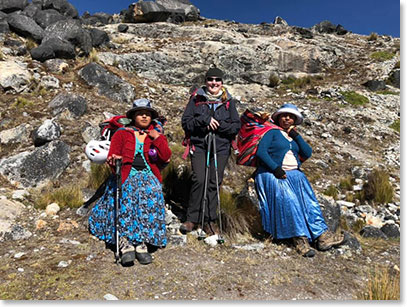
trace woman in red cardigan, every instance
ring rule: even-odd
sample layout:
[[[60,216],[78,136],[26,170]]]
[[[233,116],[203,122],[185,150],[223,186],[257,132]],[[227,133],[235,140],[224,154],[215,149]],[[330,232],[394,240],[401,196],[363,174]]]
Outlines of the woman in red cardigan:
[[[158,117],[157,111],[152,108],[149,99],[138,99],[133,104],[133,108],[125,114],[133,121],[130,125],[117,131],[112,138],[107,160],[114,170],[115,159],[122,159],[122,196],[120,204],[119,219],[120,251],[122,264],[126,265],[132,263],[136,257],[141,264],[148,264],[153,261],[149,251],[166,246],[165,204],[162,191],[160,166],[169,161],[171,154],[166,137],[162,133],[162,128],[158,125],[153,125],[153,120]],[[114,199],[116,187],[116,183],[111,181],[104,194],[92,210],[89,220],[89,229],[92,234],[109,244],[115,244],[114,227]]]

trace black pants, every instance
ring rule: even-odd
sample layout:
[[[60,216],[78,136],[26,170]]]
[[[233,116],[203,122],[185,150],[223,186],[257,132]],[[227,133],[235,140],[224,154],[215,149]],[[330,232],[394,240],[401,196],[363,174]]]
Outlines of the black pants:
[[[191,157],[192,174],[192,184],[191,188],[186,220],[195,223],[201,223],[202,219],[202,212],[203,198],[205,183],[205,174],[207,154],[203,153],[195,153],[189,157]],[[217,195],[214,159],[213,154],[210,157],[210,163],[207,190],[207,206],[205,209],[205,216],[204,218],[206,222],[211,221],[215,221],[217,218]],[[224,170],[230,155],[217,155],[218,175],[219,185],[222,183]]]

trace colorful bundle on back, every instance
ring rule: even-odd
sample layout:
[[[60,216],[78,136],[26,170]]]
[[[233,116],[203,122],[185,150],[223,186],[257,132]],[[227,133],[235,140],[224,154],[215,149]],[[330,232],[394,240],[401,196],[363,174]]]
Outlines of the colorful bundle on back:
[[[270,113],[251,111],[253,110],[247,109],[240,118],[241,122],[241,127],[237,136],[237,146],[239,153],[237,156],[236,163],[240,165],[256,167],[257,163],[256,154],[258,145],[262,138],[265,133],[272,129],[280,129],[282,128],[274,124],[270,118]]]

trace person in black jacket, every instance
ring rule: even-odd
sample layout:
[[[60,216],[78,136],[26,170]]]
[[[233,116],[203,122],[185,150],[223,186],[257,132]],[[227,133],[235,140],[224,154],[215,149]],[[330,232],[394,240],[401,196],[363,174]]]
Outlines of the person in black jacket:
[[[201,87],[193,93],[189,101],[182,117],[182,127],[189,138],[190,142],[190,149],[189,154],[191,159],[192,173],[192,184],[187,212],[186,221],[181,225],[180,230],[183,234],[187,233],[196,228],[202,219],[202,210],[205,180],[205,171],[208,145],[207,142],[207,135],[211,132],[215,135],[216,145],[219,186],[222,182],[224,170],[230,155],[231,148],[231,144],[240,129],[240,118],[236,108],[236,99],[233,98],[223,85],[223,80],[224,74],[219,68],[213,67],[207,71],[205,78],[205,85]],[[205,223],[203,229],[207,235],[218,234],[218,228],[216,223],[217,215],[217,192],[214,161],[213,153],[210,157],[209,179],[206,194],[208,207],[204,209],[205,213],[204,219]]]

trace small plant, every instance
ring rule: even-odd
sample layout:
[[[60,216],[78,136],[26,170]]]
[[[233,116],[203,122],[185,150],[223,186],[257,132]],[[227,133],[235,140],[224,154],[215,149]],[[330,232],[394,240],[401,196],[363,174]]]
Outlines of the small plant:
[[[222,190],[220,192],[221,211],[222,221],[222,227],[225,233],[231,238],[236,238],[237,234],[241,234],[250,233],[251,224],[254,218],[252,215],[243,208],[237,208],[236,197],[232,193]]]
[[[375,92],[378,94],[385,95],[399,95],[399,93],[388,90],[383,90]]]
[[[396,54],[385,51],[378,51],[373,53],[369,56],[373,59],[381,62],[386,61],[392,59],[395,55]]]
[[[367,284],[366,289],[363,293],[359,295],[359,299],[368,300],[400,300],[400,273],[397,269],[392,269],[392,273],[388,268],[382,268],[376,267],[369,275]]]
[[[333,185],[330,185],[323,193],[328,196],[330,196],[334,198],[336,200],[338,196],[338,192],[337,188]]]
[[[98,53],[96,49],[94,48],[93,47],[90,53],[89,52],[88,58],[89,62],[95,62],[95,63],[99,62]]]
[[[360,218],[358,219],[353,223],[351,227],[353,232],[355,233],[359,233],[366,225],[366,223],[364,219],[360,219]]]
[[[36,202],[36,207],[40,209],[44,209],[50,204],[54,202],[58,204],[60,208],[76,208],[80,207],[83,203],[83,198],[81,190],[79,186],[75,184],[76,185],[71,185],[62,187],[55,190],[51,190],[49,189],[41,194],[39,198]]]
[[[400,133],[400,119],[398,119],[394,121],[389,127],[393,129],[399,133]]]
[[[364,187],[365,197],[368,200],[372,200],[376,203],[383,204],[392,202],[394,193],[394,190],[391,184],[389,178],[389,174],[385,171],[376,169],[369,174],[367,182]]]
[[[275,74],[274,73],[270,75],[269,80],[269,85],[270,87],[274,87],[279,86],[277,85],[281,82],[280,81],[279,77]]]
[[[374,32],[372,32],[367,39],[369,41],[376,41],[378,38],[378,34]]]
[[[340,180],[339,186],[341,190],[349,191],[352,190],[353,184],[354,184],[354,180],[353,180],[352,176],[347,176],[347,177]]]
[[[15,101],[14,106],[19,109],[30,107],[34,105],[35,104],[31,101],[23,97],[19,96],[20,97],[17,97]]]
[[[36,42],[33,39],[29,38],[26,41],[26,46],[27,50],[30,50],[37,47],[38,46]]]
[[[91,163],[91,168],[88,185],[89,188],[96,189],[106,180],[111,173],[110,167],[106,164],[101,164]]]
[[[341,92],[342,97],[343,95],[344,100],[353,105],[357,106],[358,105],[364,105],[368,103],[369,103],[369,99],[366,97],[353,91],[349,91],[345,92]]]

